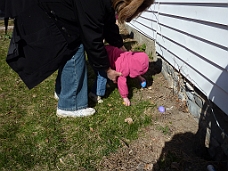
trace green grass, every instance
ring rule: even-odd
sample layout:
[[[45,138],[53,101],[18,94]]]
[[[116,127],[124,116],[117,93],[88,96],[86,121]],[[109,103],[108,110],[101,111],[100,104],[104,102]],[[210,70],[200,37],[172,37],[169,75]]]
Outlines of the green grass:
[[[160,131],[165,135],[170,135],[170,133],[171,135],[170,130],[168,125],[165,125],[164,127],[160,125],[155,128],[158,128],[156,129]]]
[[[151,117],[144,113],[145,109],[149,107],[155,107],[150,102],[138,100],[133,95],[131,100],[134,105],[130,107],[125,107],[122,103],[120,96],[114,84],[107,90],[109,96],[106,97],[103,104],[95,105],[90,100],[90,106],[93,106],[97,111],[94,116],[86,118],[74,118],[60,119],[55,116],[57,102],[53,96],[56,73],[55,73],[39,85],[30,91],[20,79],[16,73],[9,67],[5,61],[10,39],[4,38],[3,31],[0,34],[0,84],[0,170],[6,171],[45,170],[85,170],[92,171],[96,169],[102,157],[114,152],[119,148],[137,138],[140,129],[151,123]],[[89,86],[92,84],[94,77],[92,70],[89,67]],[[133,124],[128,124],[123,121],[128,117],[130,117],[134,120]],[[132,81],[131,89],[136,90]]]
[[[138,45],[133,47],[133,51],[137,51],[144,52],[146,49],[146,45],[144,44],[140,45],[136,44]]]

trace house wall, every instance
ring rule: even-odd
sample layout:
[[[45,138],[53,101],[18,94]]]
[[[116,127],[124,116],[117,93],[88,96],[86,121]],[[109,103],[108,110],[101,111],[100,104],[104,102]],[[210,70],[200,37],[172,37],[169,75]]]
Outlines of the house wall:
[[[135,20],[128,25],[137,30],[141,33],[155,41],[156,51],[163,57],[187,79],[207,96],[211,100],[228,115],[228,40],[228,0],[216,0],[218,1],[202,0],[183,1],[177,0],[158,0],[148,10]]]
[[[216,160],[222,160],[228,157],[228,67],[228,0],[188,0],[184,1],[176,0],[156,0],[156,2],[146,11],[141,14],[138,18],[127,24],[128,31],[133,33],[135,39],[140,43],[145,43],[147,46],[146,53],[152,53],[154,59],[162,57],[162,72],[169,82],[171,87],[175,89],[180,99],[186,102],[190,113],[194,115],[199,125],[199,129],[198,134],[203,141],[208,140],[210,143],[209,152],[212,158]],[[152,52],[155,48],[156,53]],[[227,168],[228,170],[228,161]]]

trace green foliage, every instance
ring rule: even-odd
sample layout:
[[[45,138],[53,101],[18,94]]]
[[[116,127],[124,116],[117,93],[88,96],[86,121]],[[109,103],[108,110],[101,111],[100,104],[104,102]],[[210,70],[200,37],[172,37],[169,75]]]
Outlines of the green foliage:
[[[136,51],[145,52],[147,47],[146,48],[146,44],[143,44],[141,45],[136,42],[134,42],[134,45],[132,47],[132,51]],[[153,60],[154,56],[153,58],[153,55],[151,51],[148,55],[151,60]],[[128,47],[129,45],[128,46],[126,42],[125,44],[125,47]]]
[[[159,125],[158,127],[157,125],[157,129],[161,131],[164,135],[166,135],[170,134],[170,130],[168,125],[164,126],[164,127]]]
[[[151,51],[148,55],[151,60],[155,59],[154,58],[152,53]]]
[[[140,45],[138,45],[134,47],[133,46],[133,51],[137,51],[144,52],[146,49],[146,45],[144,44]]]
[[[6,39],[0,38],[0,66],[1,70],[0,75],[0,158],[0,170],[20,171],[31,170],[94,170],[102,157],[109,154],[130,141],[136,139],[141,128],[151,123],[151,116],[144,113],[145,109],[154,106],[147,101],[138,100],[133,95],[131,100],[134,105],[127,107],[123,105],[115,84],[111,84],[111,87],[107,91],[107,96],[104,100],[103,104],[96,105],[90,101],[90,106],[94,106],[97,112],[94,116],[86,118],[74,118],[60,119],[55,116],[57,102],[53,97],[56,73],[55,73],[32,90],[28,90],[17,74],[8,66],[5,60],[10,39]],[[93,72],[89,66],[89,88],[94,80]],[[124,122],[127,117],[134,119],[132,125]],[[131,87],[134,88],[132,81]]]
[[[2,39],[7,40],[5,39],[10,39],[11,38],[11,34],[4,34],[0,35]]]

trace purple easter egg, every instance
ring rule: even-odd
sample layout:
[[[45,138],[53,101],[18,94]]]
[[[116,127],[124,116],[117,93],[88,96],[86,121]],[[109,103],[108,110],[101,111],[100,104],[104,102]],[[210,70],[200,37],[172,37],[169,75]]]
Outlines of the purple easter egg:
[[[159,112],[164,113],[165,111],[165,107],[163,106],[159,106],[158,108]]]

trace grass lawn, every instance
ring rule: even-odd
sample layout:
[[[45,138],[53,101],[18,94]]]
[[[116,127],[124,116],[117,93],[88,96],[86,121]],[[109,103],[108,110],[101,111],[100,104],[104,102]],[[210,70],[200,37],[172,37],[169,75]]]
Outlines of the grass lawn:
[[[120,96],[114,84],[106,91],[108,95],[104,100],[103,104],[96,105],[90,101],[90,106],[93,106],[97,111],[94,116],[86,118],[74,118],[60,119],[55,115],[57,102],[53,97],[56,73],[55,73],[39,85],[33,89],[29,90],[14,71],[9,67],[5,61],[6,56],[10,39],[4,36],[4,29],[0,33],[0,126],[0,170],[20,171],[31,170],[86,170],[91,171],[96,170],[97,165],[103,156],[107,155],[121,147],[124,144],[129,144],[131,140],[136,139],[141,128],[151,123],[151,117],[143,112],[149,107],[154,107],[150,102],[138,100],[133,94],[131,101],[135,104],[130,107],[125,107],[122,103]],[[94,76],[92,71],[89,66],[89,88],[93,82]],[[138,90],[135,85],[139,84],[132,80],[130,82],[130,88],[133,92]],[[129,117],[135,121],[131,125],[123,121]]]

